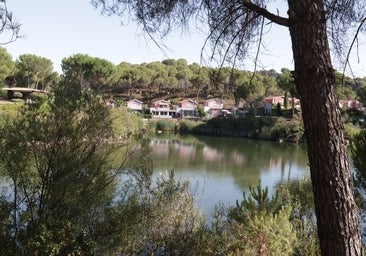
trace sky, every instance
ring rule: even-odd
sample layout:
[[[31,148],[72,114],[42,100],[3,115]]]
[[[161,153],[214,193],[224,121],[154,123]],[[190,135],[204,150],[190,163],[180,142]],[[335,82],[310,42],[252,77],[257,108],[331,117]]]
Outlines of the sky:
[[[209,62],[208,58],[201,59],[201,52],[206,36],[201,30],[193,26],[188,33],[176,32],[169,35],[164,41],[165,47],[164,51],[155,45],[148,37],[144,36],[141,27],[132,21],[122,25],[119,17],[105,17],[91,5],[89,0],[65,0],[61,1],[39,0],[26,1],[22,0],[12,0],[7,2],[8,9],[12,11],[18,22],[22,24],[21,33],[23,37],[14,42],[4,46],[15,60],[22,54],[33,54],[50,59],[53,63],[55,71],[62,73],[61,66],[62,59],[80,53],[108,60],[117,65],[122,62],[128,62],[134,64],[139,64],[146,62],[161,61],[165,59],[177,59],[184,58],[190,63],[198,63],[205,66],[218,67],[217,63]],[[288,29],[273,25],[271,31],[265,39],[260,58],[261,62],[258,68],[267,70],[274,69],[278,72],[284,67],[293,69],[292,53]],[[352,68],[356,76],[366,77],[366,38],[359,49],[360,57],[360,63],[352,57]],[[253,61],[243,61],[242,69],[253,71],[254,67]]]

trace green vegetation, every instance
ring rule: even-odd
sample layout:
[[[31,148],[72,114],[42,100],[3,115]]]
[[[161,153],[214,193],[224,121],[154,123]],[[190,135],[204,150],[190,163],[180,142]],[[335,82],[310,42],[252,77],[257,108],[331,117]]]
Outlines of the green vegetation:
[[[176,103],[183,98],[196,98],[201,104],[205,98],[217,97],[225,100],[227,105],[244,103],[243,108],[249,112],[248,116],[242,118],[220,117],[203,121],[181,120],[177,122],[169,120],[148,121],[148,130],[167,131],[276,140],[296,143],[305,141],[302,121],[293,107],[272,106],[273,116],[257,116],[264,97],[288,92],[291,98],[298,95],[293,86],[289,70],[283,69],[281,75],[273,71],[261,71],[255,74],[230,68],[214,69],[188,63],[184,60],[172,60],[134,65],[125,62],[115,66],[109,61],[80,54],[63,59],[63,78],[54,73],[50,61],[41,57],[27,54],[12,63],[3,50],[4,66],[0,78],[2,86],[21,86],[50,90],[50,97],[36,97],[34,104],[24,104],[23,99],[15,99],[13,104],[0,104],[1,150],[0,162],[1,170],[9,183],[8,190],[0,194],[0,255],[121,255],[165,254],[171,255],[281,255],[285,252],[294,255],[319,255],[319,242],[317,238],[312,192],[309,181],[295,182],[279,187],[274,197],[270,197],[267,190],[260,187],[253,189],[235,206],[226,209],[218,205],[212,222],[207,223],[202,212],[196,208],[188,182],[176,180],[172,172],[152,180],[152,164],[148,152],[143,152],[140,162],[134,163],[128,171],[110,170],[111,163],[122,167],[126,160],[117,158],[112,154],[117,145],[104,143],[113,140],[122,140],[127,155],[131,149],[128,140],[145,128],[140,115],[129,113],[125,107],[105,108],[103,99],[113,99],[120,104],[131,98],[137,98],[147,103],[163,98]],[[357,184],[362,187],[364,177],[362,163],[364,154],[362,135],[356,135],[364,125],[362,113],[351,110],[342,110],[347,136],[354,141],[353,154],[355,160]],[[364,103],[365,79],[346,80],[343,85],[338,85],[338,93],[341,98],[357,98]],[[146,141],[142,141],[141,151],[147,150]],[[202,107],[199,114],[204,117]],[[115,164],[116,158],[121,164]]]
[[[282,195],[294,195],[292,192],[277,194],[275,198],[269,199],[268,190],[260,187],[251,190],[236,207],[216,211],[213,223],[207,223],[203,213],[194,205],[194,197],[187,181],[176,180],[172,171],[153,180],[152,175],[152,161],[150,157],[149,140],[144,139],[140,141],[141,158],[128,169],[111,169],[112,154],[116,145],[106,143],[115,133],[128,135],[134,129],[134,125],[128,126],[138,119],[135,115],[131,120],[128,111],[105,107],[98,98],[88,92],[83,92],[67,83],[54,87],[49,97],[40,97],[33,103],[14,108],[14,114],[1,123],[0,167],[9,184],[0,196],[1,246],[0,255],[117,255],[170,254],[183,255],[250,255],[254,252],[262,251],[271,255],[281,255],[282,251],[293,252],[300,251],[298,230],[292,228],[291,217],[300,209],[291,205],[289,198],[285,199]],[[185,120],[173,128],[184,132],[193,128],[193,121]],[[125,163],[127,159],[122,159],[121,164]]]
[[[130,139],[132,135],[136,135],[143,127],[142,119],[138,116],[129,112],[126,108],[122,107],[118,108],[110,108],[110,113],[112,120],[112,128],[113,132],[112,139],[115,140],[125,140]]]
[[[233,118],[220,117],[211,119],[206,122],[196,123],[195,127],[190,129],[191,133],[200,134],[219,136],[241,137],[259,139],[273,140],[298,143],[304,141],[304,137],[303,126],[300,118],[289,119],[280,117],[255,117]]]
[[[261,106],[264,97],[274,95],[281,95],[288,92],[290,98],[298,96],[290,70],[283,68],[279,74],[275,70],[252,72],[233,69],[228,67],[216,68],[203,67],[195,63],[189,64],[183,59],[168,59],[149,63],[135,64],[124,62],[114,66],[110,61],[85,54],[76,54],[62,59],[62,67],[63,75],[59,75],[53,71],[52,62],[44,57],[28,54],[20,55],[18,59],[13,62],[5,48],[1,48],[0,57],[3,61],[0,74],[0,86],[15,86],[42,89],[48,89],[63,78],[76,84],[80,88],[92,90],[106,98],[111,98],[121,102],[134,98],[139,99],[148,104],[157,99],[168,99],[175,102],[185,98],[197,99],[201,104],[205,99],[216,97],[227,101],[227,107],[244,102],[244,108],[249,109]],[[352,79],[348,77],[344,77],[336,71],[338,94],[341,99],[357,99],[366,104],[364,93],[366,86],[365,78]],[[293,110],[292,106],[288,107]]]
[[[366,189],[366,131],[365,129],[354,135],[353,142],[351,149],[353,162],[354,162],[355,170],[355,181],[360,188],[364,190]]]
[[[107,60],[93,57],[86,54],[76,54],[63,59],[62,64],[63,76],[58,76],[52,69],[52,62],[42,57],[30,54],[23,54],[13,63],[5,49],[1,48],[0,56],[4,61],[0,79],[3,86],[18,86],[42,89],[50,89],[62,79],[82,91],[88,90],[101,96],[101,100],[114,99],[120,107],[111,110],[113,122],[113,139],[124,139],[143,127],[136,115],[128,115],[127,111],[120,105],[132,98],[137,98],[148,104],[157,99],[166,99],[176,103],[183,98],[195,98],[201,105],[205,99],[215,97],[223,99],[226,107],[243,104],[242,110],[247,110],[249,116],[263,115],[262,101],[264,97],[272,95],[290,94],[288,100],[298,97],[291,71],[284,67],[279,74],[275,70],[252,72],[238,70],[224,67],[220,69],[201,67],[197,63],[189,64],[183,59],[174,60],[169,59],[158,62],[135,64],[123,62],[116,66]],[[167,120],[149,121],[148,128],[153,131],[172,131],[182,133],[190,133],[207,134],[219,136],[234,136],[294,142],[303,142],[303,125],[293,104],[288,104],[287,108],[275,104],[272,108],[273,117],[252,118],[248,116],[237,120],[221,117],[205,122],[198,122],[186,120],[173,123]],[[364,88],[366,83],[364,78],[351,79],[336,72],[338,93],[341,99],[358,99],[364,104]],[[342,112],[347,139],[351,140],[353,135],[359,131],[364,125],[365,115],[359,111],[343,109]],[[199,109],[200,115],[204,120],[205,113],[202,107]],[[145,119],[151,117],[146,107],[144,114]],[[14,99],[18,105],[25,103],[20,99]],[[13,107],[1,105],[1,109],[8,110]],[[124,123],[120,122],[125,119],[129,119]]]

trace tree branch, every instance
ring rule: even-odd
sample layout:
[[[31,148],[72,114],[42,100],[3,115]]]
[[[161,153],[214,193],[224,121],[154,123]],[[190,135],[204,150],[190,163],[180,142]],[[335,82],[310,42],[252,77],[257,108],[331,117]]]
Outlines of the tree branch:
[[[243,6],[252,11],[258,14],[279,25],[289,27],[289,22],[288,18],[285,18],[278,15],[276,15],[257,5],[252,3],[250,0],[244,0],[242,4]]]

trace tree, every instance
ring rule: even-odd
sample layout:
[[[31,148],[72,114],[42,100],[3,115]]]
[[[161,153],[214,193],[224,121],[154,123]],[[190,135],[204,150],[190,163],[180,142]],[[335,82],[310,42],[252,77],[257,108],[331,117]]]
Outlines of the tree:
[[[134,89],[136,86],[137,82],[139,78],[139,71],[136,65],[132,65],[128,63],[122,63],[117,66],[116,70],[117,72],[116,73],[118,77],[117,79],[118,83],[119,84],[123,87],[125,87],[129,88],[129,92],[128,95],[130,99],[133,98],[134,93]]]
[[[92,0],[94,5],[102,8],[103,12],[109,14],[116,14],[122,17],[128,13],[134,16],[143,26],[144,31],[150,35],[163,37],[177,27],[187,26],[191,23],[190,18],[204,17],[209,27],[209,38],[213,43],[213,55],[234,64],[239,58],[245,57],[250,46],[255,45],[261,46],[263,26],[281,25],[288,28],[291,38],[295,70],[292,73],[296,87],[301,99],[303,117],[308,150],[309,163],[313,188],[319,238],[322,255],[362,255],[360,228],[358,217],[358,210],[353,197],[353,183],[349,165],[341,115],[338,105],[335,77],[330,51],[330,43],[333,43],[335,52],[341,50],[347,32],[364,22],[365,1],[329,0],[288,0],[287,18],[266,10],[267,3],[273,2],[264,0],[252,1],[229,0],[217,1],[189,1],[185,0],[171,1],[108,1]]]
[[[355,91],[356,89],[356,80],[342,74],[336,71],[335,70],[335,74],[337,89],[338,97],[341,99],[355,99],[356,95]]]
[[[208,87],[209,82],[209,78],[208,73],[209,75],[209,69],[206,67],[202,67],[197,64],[198,63],[194,63],[189,66],[193,73],[191,80],[192,85],[196,88],[197,94],[196,92],[196,97],[197,103],[199,98],[199,97],[201,90]]]
[[[16,70],[15,71],[14,77],[16,81],[17,86],[38,89],[45,89],[55,82],[58,78],[58,73],[53,71],[53,66],[52,61],[46,58],[42,57],[32,54],[21,54],[15,63]]]
[[[255,78],[250,81],[243,84],[237,88],[234,94],[235,96],[236,102],[240,102],[239,101],[240,98],[244,99],[249,106],[252,111],[259,105],[258,103],[262,102],[263,99],[265,94],[265,90],[263,84]]]
[[[110,83],[109,79],[113,78],[113,74],[115,71],[115,65],[107,60],[95,57],[92,57],[86,54],[76,54],[67,58],[63,58],[61,66],[66,80],[72,83],[77,83],[81,91],[88,89],[92,89],[98,91],[105,87]]]
[[[359,96],[360,102],[364,105],[366,105],[366,85],[363,86],[359,88],[358,87],[357,93],[358,98]]]
[[[292,114],[294,117],[295,111],[294,104],[295,106],[294,98],[297,93],[296,88],[292,74],[290,70],[286,68],[282,68],[284,69],[281,69],[281,73],[278,78],[278,86],[285,91],[290,93],[292,100]]]
[[[115,184],[115,175],[109,167],[107,159],[111,148],[101,143],[111,136],[111,120],[108,109],[102,104],[98,98],[88,94],[80,94],[76,87],[60,85],[55,87],[52,92],[52,96],[46,99],[40,98],[33,104],[28,104],[21,109],[19,115],[0,127],[0,152],[0,167],[7,174],[9,187],[6,198],[1,198],[1,205],[8,206],[10,210],[7,216],[11,217],[7,223],[7,238],[12,241],[12,246],[0,249],[0,255],[67,255],[77,251],[90,252],[96,237],[94,227],[102,220],[103,210],[107,204],[113,200],[113,192]],[[8,249],[7,254],[3,251]]]
[[[0,86],[2,85],[7,77],[10,73],[14,67],[14,63],[11,56],[7,51],[5,48],[0,48]]]

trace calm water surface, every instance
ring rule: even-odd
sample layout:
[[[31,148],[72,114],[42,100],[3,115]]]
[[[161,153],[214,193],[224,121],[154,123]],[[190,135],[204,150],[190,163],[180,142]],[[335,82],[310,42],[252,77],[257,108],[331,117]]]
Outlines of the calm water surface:
[[[233,205],[236,201],[241,199],[243,191],[248,191],[249,186],[256,186],[261,180],[262,186],[268,186],[272,191],[277,184],[309,176],[308,160],[305,145],[287,144],[281,144],[274,142],[236,138],[232,138],[197,136],[160,135],[151,137],[150,146],[155,176],[170,170],[175,171],[175,176],[180,179],[189,179],[196,198],[197,205],[207,212],[211,212],[215,204],[220,203],[227,205]]]

